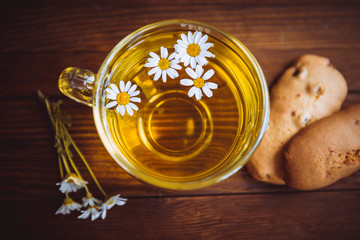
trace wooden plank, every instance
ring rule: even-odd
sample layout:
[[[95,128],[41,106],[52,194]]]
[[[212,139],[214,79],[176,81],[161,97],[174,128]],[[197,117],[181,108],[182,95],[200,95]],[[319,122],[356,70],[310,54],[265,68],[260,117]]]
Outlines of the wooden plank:
[[[93,6],[102,7],[106,6],[110,6],[116,8],[126,8],[143,7],[150,4],[153,5],[197,5],[203,5],[204,1],[202,0],[186,0],[175,2],[170,2],[162,0],[139,0],[135,1],[117,0],[108,0],[104,1],[94,0],[80,0],[76,1],[68,0],[32,0],[31,2],[19,0],[14,0],[12,1],[8,1],[3,4],[1,10],[6,11],[4,10],[34,9],[43,7],[72,8],[76,7]],[[272,7],[284,5],[302,5],[306,4],[311,5],[337,4],[339,5],[350,4],[354,4],[358,3],[357,0],[318,0],[314,2],[313,0],[294,0],[290,2],[287,0],[262,0],[254,2],[253,0],[229,0],[225,1],[221,0],[209,0],[205,2],[208,5],[229,5],[240,4],[243,6],[272,6]]]
[[[61,203],[61,198],[32,201],[21,200],[17,201],[0,201],[3,207],[0,211],[2,217],[3,235],[6,239],[22,239],[26,238],[47,239],[66,239],[70,237],[75,239],[140,239],[279,239],[360,239],[360,219],[358,215],[360,211],[360,196],[359,191],[348,191],[346,192],[289,193],[277,194],[254,194],[219,196],[182,197],[131,198],[125,206],[120,207],[116,206],[109,211],[107,219],[93,221],[76,219],[77,214],[55,216],[54,213]]]
[[[182,18],[204,21],[232,34],[243,42],[249,49],[296,50],[308,50],[319,48],[353,49],[356,56],[360,47],[360,33],[358,29],[360,22],[359,16],[360,12],[359,3],[319,5],[309,4],[282,5],[280,6],[244,5],[234,2],[216,5],[195,3],[191,4],[172,3],[162,4],[151,2],[140,7],[131,6],[115,8],[111,6],[92,5],[77,7],[67,7],[63,8],[53,7],[5,11],[0,16],[1,41],[0,52],[18,51],[25,52],[54,51],[91,51],[110,51],[117,42],[133,31],[149,23],[167,19]]]
[[[0,100],[0,148],[0,158],[2,162],[2,168],[0,168],[0,180],[3,184],[0,198],[23,199],[43,199],[60,195],[55,184],[60,181],[58,169],[56,152],[53,146],[53,133],[43,105],[34,97],[28,100]],[[143,196],[178,195],[183,193],[175,192],[168,192],[153,188],[139,182],[129,175],[116,164],[103,146],[97,134],[93,119],[91,108],[78,104],[64,97],[64,110],[70,114],[73,125],[70,132],[91,166],[99,180],[110,194],[120,192],[126,196]],[[265,192],[288,192],[295,191],[285,186],[277,186],[259,182],[251,178],[245,170],[241,170],[225,181],[205,189],[188,193],[193,195]],[[360,171],[324,190],[331,190],[360,189]],[[90,177],[81,161],[76,161],[85,179],[90,180]],[[350,103],[360,102],[359,93]],[[98,195],[95,185],[90,181],[90,187]]]
[[[58,52],[54,53],[0,53],[0,71],[3,75],[1,80],[0,97],[35,97],[37,89],[42,89],[47,95],[60,95],[57,84],[58,78],[62,71],[69,66],[76,66],[91,70],[96,72],[107,55],[105,52],[83,53]],[[360,68],[356,67],[360,65],[360,59],[353,49],[344,49],[340,51],[337,49],[315,49],[307,51],[301,50],[294,51],[292,50],[264,50],[255,48],[252,52],[261,65],[267,80],[270,85],[281,75],[286,68],[300,56],[306,53],[317,54],[323,56],[328,57],[336,68],[343,74],[348,84],[349,90],[360,90]]]

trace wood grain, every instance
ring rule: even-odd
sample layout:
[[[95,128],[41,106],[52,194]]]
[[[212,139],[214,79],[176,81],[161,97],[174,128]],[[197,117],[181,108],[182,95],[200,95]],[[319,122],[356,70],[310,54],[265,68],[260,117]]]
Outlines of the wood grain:
[[[5,239],[66,239],[70,238],[89,239],[288,239],[359,239],[360,183],[360,171],[326,188],[312,192],[298,192],[288,187],[265,184],[252,179],[244,169],[222,182],[202,190],[187,192],[170,192],[156,189],[139,182],[128,174],[115,163],[102,145],[95,128],[91,108],[76,103],[62,96],[57,87],[57,78],[64,68],[71,66],[82,67],[96,72],[109,51],[123,38],[140,27],[157,21],[178,18],[192,19],[206,22],[232,34],[247,46],[260,63],[270,86],[295,59],[306,53],[318,54],[329,58],[335,67],[344,75],[349,87],[349,93],[344,106],[360,102],[360,17],[360,1],[322,0],[282,0],[244,1],[202,0],[168,1],[154,0],[125,1],[69,0],[52,1],[36,0],[31,1],[16,0],[4,2],[0,11],[0,84],[0,201],[3,206],[0,210]],[[63,99],[64,109],[72,116],[71,134],[88,160],[106,191],[111,195],[119,193],[130,199],[124,207],[113,207],[106,220],[93,222],[77,220],[75,213],[69,216],[55,216],[54,212],[60,206],[63,196],[54,184],[60,181],[55,150],[53,146],[53,133],[43,106],[35,96],[38,88],[54,100]],[[86,179],[91,179],[84,166],[76,159],[81,171]],[[102,197],[91,181],[89,185],[96,197]],[[73,195],[79,201],[84,192]]]
[[[353,213],[360,212],[360,196],[358,191],[349,191],[345,192],[303,193],[263,194],[183,197],[131,198],[124,207],[115,207],[108,212],[108,217],[105,221],[97,220],[93,222],[76,219],[76,212],[69,216],[55,216],[54,211],[61,203],[61,199],[53,200],[46,200],[1,202],[16,211],[8,212],[1,209],[2,216],[7,219],[3,234],[12,238],[21,237],[23,232],[38,239],[48,239],[51,232],[51,239],[66,239],[70,237],[74,239],[179,239],[288,239],[358,239],[360,235],[359,228],[360,218],[354,218]],[[36,218],[32,215],[36,211]],[[19,227],[22,231],[18,231]]]

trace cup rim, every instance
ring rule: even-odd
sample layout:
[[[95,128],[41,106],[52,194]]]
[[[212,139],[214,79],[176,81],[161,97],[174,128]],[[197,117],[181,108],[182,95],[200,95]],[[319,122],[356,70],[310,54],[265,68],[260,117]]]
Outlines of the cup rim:
[[[222,181],[232,175],[239,170],[249,161],[251,156],[259,144],[267,128],[269,121],[270,110],[269,101],[269,95],[267,83],[265,77],[261,68],[254,56],[251,53],[240,41],[230,34],[208,24],[201,22],[192,20],[180,19],[171,19],[146,25],[134,31],[121,40],[110,52],[101,65],[98,72],[94,86],[93,99],[93,113],[95,125],[100,138],[108,152],[112,157],[125,171],[141,181],[156,187],[168,190],[194,190],[206,187]],[[151,176],[141,171],[134,172],[126,163],[126,158],[119,152],[114,150],[111,142],[106,133],[103,123],[102,115],[100,111],[101,97],[100,87],[104,82],[107,68],[113,58],[120,48],[126,44],[135,36],[155,28],[168,25],[176,25],[185,24],[191,24],[201,26],[215,31],[230,39],[233,43],[239,47],[251,63],[258,77],[261,88],[261,92],[263,97],[263,111],[260,119],[263,123],[256,140],[253,144],[252,148],[241,158],[246,160],[244,161],[238,161],[230,168],[223,173],[218,172],[206,178],[205,179],[187,182],[171,182]],[[118,160],[118,154],[120,154],[124,161]]]

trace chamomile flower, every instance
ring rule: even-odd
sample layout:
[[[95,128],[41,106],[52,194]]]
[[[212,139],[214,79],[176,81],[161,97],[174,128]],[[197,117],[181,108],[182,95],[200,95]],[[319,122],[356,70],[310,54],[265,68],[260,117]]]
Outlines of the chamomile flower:
[[[147,63],[143,66],[147,67],[152,68],[148,73],[149,77],[150,76],[154,74],[154,80],[157,81],[162,75],[162,81],[165,83],[167,79],[167,75],[171,78],[173,79],[179,76],[178,72],[175,70],[180,70],[181,68],[180,64],[178,66],[179,61],[178,59],[174,59],[176,54],[175,52],[168,56],[168,52],[167,48],[161,46],[160,51],[160,57],[155,53],[150,51],[149,55],[152,57],[147,59]]]
[[[191,68],[195,69],[197,64],[201,66],[206,65],[208,62],[206,58],[209,57],[215,58],[214,54],[207,50],[215,44],[211,43],[205,43],[208,39],[208,35],[202,36],[201,32],[197,31],[193,34],[190,30],[187,35],[181,33],[181,39],[177,39],[177,44],[174,45],[175,51],[177,54],[174,59],[180,59],[180,62],[183,62],[185,67],[190,64]]]
[[[76,202],[72,199],[70,197],[66,197],[63,203],[60,207],[56,212],[55,214],[64,214],[62,215],[70,214],[70,211],[77,210],[81,210],[79,209],[83,206],[82,205]]]
[[[97,206],[102,204],[102,201],[98,199],[94,198],[90,192],[87,192],[87,196],[82,198],[84,208],[85,207],[90,206],[92,207],[96,205]]]
[[[133,102],[141,103],[141,99],[138,97],[134,97],[138,95],[139,95],[140,91],[138,89],[136,92],[137,85],[135,84],[131,85],[131,83],[129,80],[125,85],[124,81],[121,80],[119,84],[119,89],[115,84],[111,84],[106,88],[105,92],[107,93],[106,98],[107,98],[114,101],[111,101],[104,107],[108,109],[115,107],[117,107],[115,109],[116,113],[120,113],[122,117],[123,116],[124,116],[126,111],[131,117],[135,113],[133,112],[139,109]]]
[[[82,214],[77,217],[80,219],[87,219],[90,215],[91,217],[91,221],[95,220],[96,219],[100,216],[100,212],[98,210],[96,206],[89,206],[85,211],[81,210]]]
[[[189,97],[193,97],[194,95],[197,100],[201,99],[203,95],[202,93],[203,91],[205,95],[210,98],[213,94],[211,90],[213,89],[217,89],[218,85],[216,83],[210,82],[205,82],[208,80],[214,75],[214,70],[212,69],[208,70],[203,76],[204,71],[202,67],[198,64],[195,71],[189,67],[185,69],[187,73],[193,80],[189,79],[184,79],[180,80],[180,84],[186,86],[194,86],[189,90],[188,95]]]
[[[101,210],[101,215],[102,219],[105,219],[107,212],[107,210],[111,209],[114,205],[116,205],[121,206],[126,204],[127,199],[123,198],[120,198],[120,194],[113,196],[109,198],[104,202],[100,208]]]
[[[60,186],[59,190],[63,193],[66,193],[75,192],[79,189],[83,188],[87,182],[82,179],[75,174],[74,173],[70,173],[66,175],[62,182],[55,184]]]

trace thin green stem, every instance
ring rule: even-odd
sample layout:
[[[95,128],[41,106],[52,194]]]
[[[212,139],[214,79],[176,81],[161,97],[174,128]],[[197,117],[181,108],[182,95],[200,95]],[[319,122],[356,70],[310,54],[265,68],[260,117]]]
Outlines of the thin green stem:
[[[63,178],[64,176],[62,164],[61,161],[62,163],[61,158],[58,154],[59,167],[60,171],[60,175],[63,180]]]
[[[106,199],[107,197],[107,195],[101,186],[92,170],[91,169],[85,158],[77,146],[68,132],[65,127],[64,124],[61,124],[61,126],[63,129],[64,130],[61,132],[65,132],[67,139],[69,140],[71,144],[74,148],[79,156],[80,157],[87,168],[90,174],[98,188]]]
[[[61,153],[61,157],[63,161],[64,165],[65,168],[67,173],[70,174],[71,172],[71,171],[67,162],[64,155],[62,154]]]
[[[61,136],[63,140],[63,143],[67,156],[72,167],[78,176],[82,181],[84,181],[82,176],[81,175],[74,162],[71,156],[70,149],[69,151],[68,146],[65,142],[65,140],[64,131],[59,131],[61,132]],[[85,183],[84,186],[84,187],[87,192],[89,192],[89,190]]]
[[[41,100],[45,102],[46,107],[50,120],[55,131],[56,137],[57,148],[59,156],[60,175],[64,178],[63,166],[68,173],[72,173],[71,172],[69,165],[67,161],[69,161],[72,167],[80,179],[84,181],[74,162],[72,158],[71,153],[69,146],[72,145],[81,159],[85,165],[98,188],[106,199],[107,195],[101,186],[82,153],[77,146],[68,132],[66,126],[66,118],[64,119],[65,114],[61,111],[60,106],[60,101],[56,104],[51,104],[48,99],[44,96],[42,92],[38,90],[38,95]],[[84,186],[88,194],[92,195],[85,183]],[[60,163],[62,159],[63,164]]]

